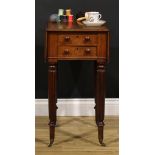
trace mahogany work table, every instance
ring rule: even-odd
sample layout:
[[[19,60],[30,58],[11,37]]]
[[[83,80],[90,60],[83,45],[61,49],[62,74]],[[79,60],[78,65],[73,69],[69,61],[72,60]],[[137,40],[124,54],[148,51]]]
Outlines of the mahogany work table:
[[[57,104],[56,106],[57,100],[57,63],[61,60],[65,61],[72,60],[86,60],[95,61],[96,67],[96,76],[95,74],[96,79],[95,86],[96,86],[95,105],[94,110],[95,108],[95,119],[98,129],[98,136],[99,142],[102,146],[103,144],[104,117],[105,101],[105,79],[106,65],[109,59],[109,31],[106,26],[94,27],[87,27],[83,25],[80,25],[76,23],[54,23],[48,22],[46,30],[45,53],[45,58],[48,63],[48,93],[49,121],[50,141],[49,146],[53,145],[55,134],[56,118]]]

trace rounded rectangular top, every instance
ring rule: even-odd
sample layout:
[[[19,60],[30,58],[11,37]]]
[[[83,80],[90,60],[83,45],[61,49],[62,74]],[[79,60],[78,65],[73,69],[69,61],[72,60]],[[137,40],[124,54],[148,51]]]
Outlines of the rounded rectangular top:
[[[102,31],[100,32],[104,31],[102,32],[106,31],[110,31],[109,30],[106,25],[100,26],[95,26],[97,27],[93,26],[86,26],[80,22],[81,23],[77,22],[75,22],[71,23],[73,22],[63,23],[58,23],[48,22],[47,26],[46,31]]]

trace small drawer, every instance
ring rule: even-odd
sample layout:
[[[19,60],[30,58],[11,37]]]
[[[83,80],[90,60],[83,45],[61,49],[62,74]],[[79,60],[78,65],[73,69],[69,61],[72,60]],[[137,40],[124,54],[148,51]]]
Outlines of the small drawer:
[[[63,57],[94,57],[98,54],[96,54],[97,52],[96,47],[79,47],[75,46],[77,47],[73,46],[70,47],[66,46],[60,46],[58,49],[58,56]]]
[[[98,36],[94,34],[69,34],[65,33],[67,34],[59,34],[58,39],[58,44],[61,45],[96,45],[98,41]]]

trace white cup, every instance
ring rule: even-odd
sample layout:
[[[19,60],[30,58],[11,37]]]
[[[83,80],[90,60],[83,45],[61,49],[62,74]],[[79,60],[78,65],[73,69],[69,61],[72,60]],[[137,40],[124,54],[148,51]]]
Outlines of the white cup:
[[[87,21],[92,22],[97,22],[101,19],[102,15],[98,12],[86,12],[85,15]]]

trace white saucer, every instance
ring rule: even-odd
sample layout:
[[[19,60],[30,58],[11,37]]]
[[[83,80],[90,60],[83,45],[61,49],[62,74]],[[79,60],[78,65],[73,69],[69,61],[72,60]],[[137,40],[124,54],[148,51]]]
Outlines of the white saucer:
[[[102,20],[97,21],[99,22],[90,22],[85,20],[84,22],[83,20],[83,24],[85,24],[87,26],[100,26],[106,23],[106,21]]]

